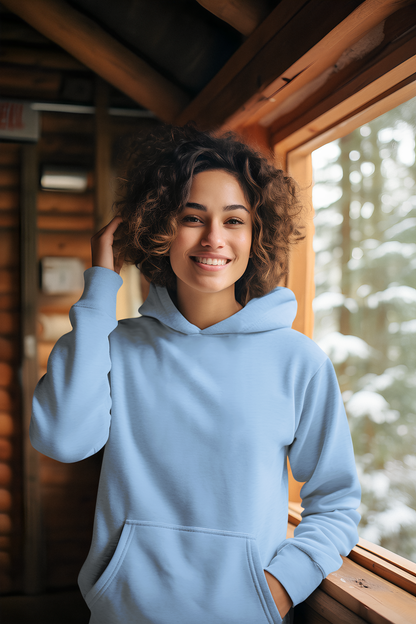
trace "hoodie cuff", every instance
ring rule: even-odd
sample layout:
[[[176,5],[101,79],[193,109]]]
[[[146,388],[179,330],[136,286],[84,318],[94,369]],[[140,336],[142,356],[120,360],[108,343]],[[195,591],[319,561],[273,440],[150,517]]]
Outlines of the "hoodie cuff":
[[[96,266],[88,269],[84,272],[84,281],[85,283],[84,290],[79,300],[75,305],[85,307],[97,309],[115,318],[116,312],[117,293],[123,282],[121,276],[111,269]]]
[[[308,555],[295,546],[289,544],[285,546],[265,569],[277,579],[283,586],[292,600],[294,606],[304,601],[319,585],[323,581],[324,576],[320,569]]]

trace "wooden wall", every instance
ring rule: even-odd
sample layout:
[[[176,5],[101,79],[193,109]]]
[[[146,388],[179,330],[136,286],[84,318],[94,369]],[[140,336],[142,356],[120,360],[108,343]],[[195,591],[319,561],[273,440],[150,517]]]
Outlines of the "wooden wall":
[[[18,378],[20,357],[20,286],[19,207],[20,148],[16,145],[2,144],[0,148],[0,592],[5,593],[11,591],[19,585],[20,575],[19,561],[21,557],[22,507],[22,456],[20,406],[20,391]]]
[[[27,433],[22,423],[22,390],[19,378],[19,368],[21,364],[19,208],[21,153],[23,148],[17,144],[0,143],[0,594],[25,591],[24,497],[23,440]],[[96,129],[94,115],[41,113],[41,137],[36,147],[39,169],[43,164],[83,166],[88,170],[88,190],[83,193],[52,192],[37,190],[37,260],[47,256],[80,258],[86,268],[91,266],[90,239],[95,230],[95,163]],[[74,464],[63,464],[39,454],[39,473],[41,528],[39,536],[41,554],[39,591],[44,591],[75,586],[80,568],[87,555],[91,540],[94,509],[102,454]],[[49,355],[57,339],[71,329],[68,316],[70,306],[78,300],[81,291],[62,296],[44,294],[38,287],[37,329],[38,379],[45,373]],[[150,120],[111,118],[109,133],[113,156],[119,149],[124,136],[157,122]],[[108,182],[110,198],[114,188],[115,164],[110,162],[111,178]]]
[[[37,215],[38,235],[37,239],[38,259],[48,256],[58,257],[67,256],[81,259],[87,269],[90,265],[90,239],[94,230],[94,199],[93,180],[94,158],[94,128],[92,116],[70,115],[59,113],[42,113],[42,123],[41,138],[38,144],[38,158],[40,167],[44,164],[75,165],[85,167],[89,173],[88,190],[82,194],[59,192],[37,191]],[[80,565],[87,554],[90,542],[95,498],[101,459],[97,456],[76,464],[63,464],[41,455],[39,469],[43,536],[43,589],[59,588],[75,584]],[[60,335],[71,329],[68,319],[69,308],[80,297],[80,292],[64,296],[48,295],[38,292],[38,360],[39,378],[46,372],[47,359],[54,344]]]

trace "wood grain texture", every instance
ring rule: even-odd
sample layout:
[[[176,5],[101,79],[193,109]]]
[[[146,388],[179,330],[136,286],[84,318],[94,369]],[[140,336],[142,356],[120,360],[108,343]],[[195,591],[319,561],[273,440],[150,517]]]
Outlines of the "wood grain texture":
[[[34,3],[23,0],[4,0],[4,6],[15,13],[41,33],[56,43],[89,68],[143,106],[153,111],[163,120],[171,122],[188,103],[188,97],[182,90],[159,74],[151,66],[131,52],[102,29],[95,22],[71,7],[62,0],[38,0]]]
[[[76,213],[93,214],[94,206],[94,196],[92,192],[82,193],[83,194],[69,193],[61,193],[55,192],[39,191],[37,195],[37,204],[38,212],[69,213]]]
[[[397,587],[349,559],[343,557],[343,565],[339,570],[329,575],[321,584],[322,590],[341,604],[372,624],[409,624],[414,621],[414,615],[416,611],[416,598],[402,589]]]

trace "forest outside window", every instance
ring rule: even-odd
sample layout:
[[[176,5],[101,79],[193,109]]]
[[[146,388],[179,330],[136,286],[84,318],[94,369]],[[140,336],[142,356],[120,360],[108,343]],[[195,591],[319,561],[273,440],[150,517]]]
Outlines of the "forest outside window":
[[[343,396],[351,430],[362,491],[360,536],[416,563],[416,372],[416,166],[415,161],[416,101],[415,97],[348,134],[312,152],[314,185],[313,196],[315,232],[314,241],[315,260],[314,339],[329,356],[335,367]]]

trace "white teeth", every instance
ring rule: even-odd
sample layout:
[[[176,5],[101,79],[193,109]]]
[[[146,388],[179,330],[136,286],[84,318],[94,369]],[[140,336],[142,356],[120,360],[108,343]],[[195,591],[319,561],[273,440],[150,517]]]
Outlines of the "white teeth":
[[[228,261],[224,259],[217,259],[196,257],[196,261],[200,263],[211,265],[225,265]]]

